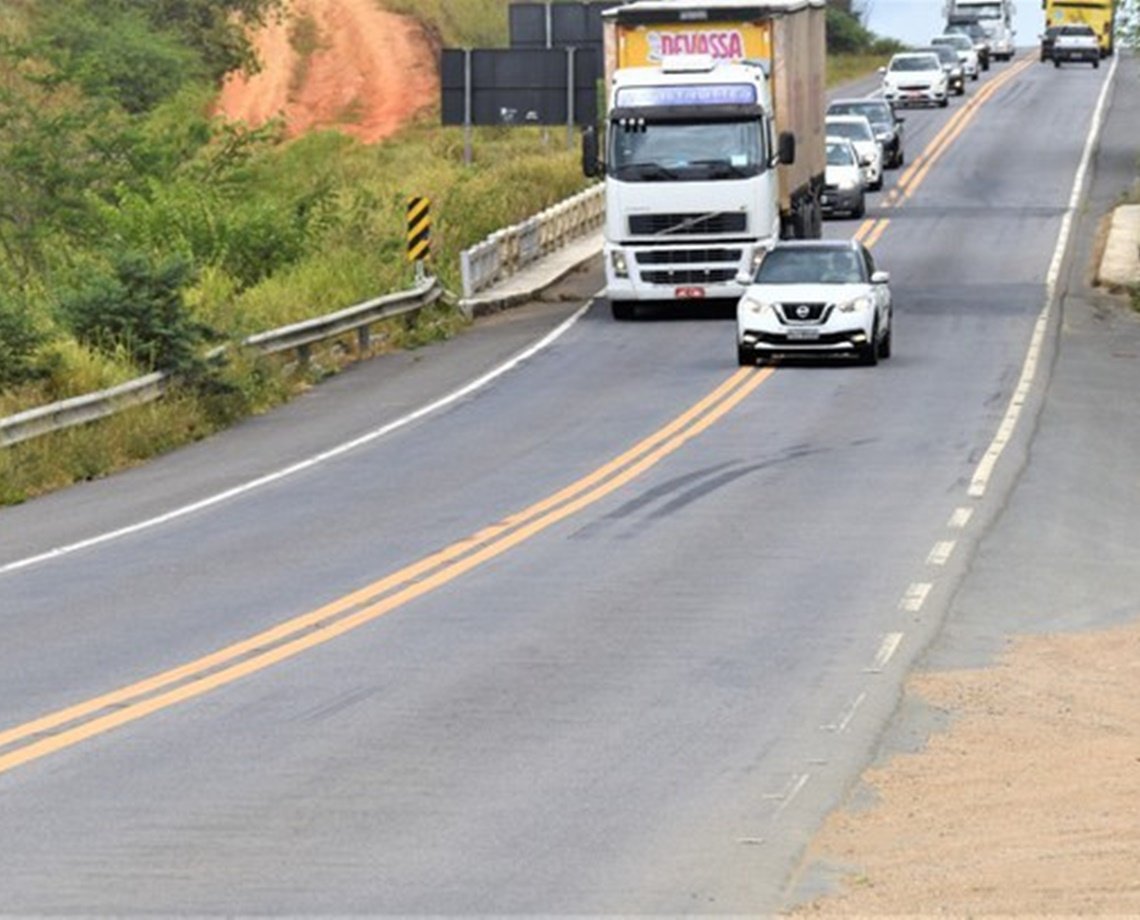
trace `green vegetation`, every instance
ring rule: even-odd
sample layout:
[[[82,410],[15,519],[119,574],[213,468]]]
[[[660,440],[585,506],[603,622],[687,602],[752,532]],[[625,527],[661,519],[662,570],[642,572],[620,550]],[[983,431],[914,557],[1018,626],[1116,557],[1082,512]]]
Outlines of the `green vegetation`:
[[[279,14],[281,0],[9,0],[0,5],[0,312],[0,416],[112,386],[157,368],[176,372],[179,383],[165,400],[90,426],[0,451],[0,502],[13,502],[68,482],[100,475],[216,430],[247,414],[263,411],[356,357],[351,341],[293,369],[230,349],[227,361],[209,365],[200,357],[208,348],[410,286],[414,273],[403,257],[404,208],[410,194],[428,195],[433,202],[433,270],[450,290],[458,289],[458,254],[463,248],[583,188],[578,154],[541,129],[483,129],[476,132],[474,165],[463,164],[463,133],[422,119],[390,142],[367,146],[335,132],[319,132],[285,144],[279,124],[255,129],[220,122],[209,115],[221,76],[236,66],[254,66],[242,27]],[[501,0],[390,0],[390,4],[428,20],[443,44],[475,46],[504,45],[508,21]],[[373,335],[374,350],[408,347],[455,333],[463,321],[452,311],[440,307],[423,315],[413,329],[398,321]],[[322,42],[313,21],[297,21],[289,39],[304,57]],[[843,80],[874,68],[880,49],[856,44]]]

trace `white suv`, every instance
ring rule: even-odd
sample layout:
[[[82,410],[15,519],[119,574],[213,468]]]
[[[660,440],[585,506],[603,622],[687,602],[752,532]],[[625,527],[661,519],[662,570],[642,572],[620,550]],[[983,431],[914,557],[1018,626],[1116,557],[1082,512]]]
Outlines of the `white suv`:
[[[879,71],[882,76],[883,97],[893,105],[903,105],[911,103],[931,103],[945,108],[948,104],[948,77],[937,54],[930,52],[896,53],[887,66]]]

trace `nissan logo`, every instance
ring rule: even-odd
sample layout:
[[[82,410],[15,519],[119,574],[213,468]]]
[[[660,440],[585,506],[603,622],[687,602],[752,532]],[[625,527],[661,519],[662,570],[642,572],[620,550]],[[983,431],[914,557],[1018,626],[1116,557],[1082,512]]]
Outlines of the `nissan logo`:
[[[800,319],[804,319],[808,318],[811,312],[809,305],[801,305],[796,308],[796,316]]]

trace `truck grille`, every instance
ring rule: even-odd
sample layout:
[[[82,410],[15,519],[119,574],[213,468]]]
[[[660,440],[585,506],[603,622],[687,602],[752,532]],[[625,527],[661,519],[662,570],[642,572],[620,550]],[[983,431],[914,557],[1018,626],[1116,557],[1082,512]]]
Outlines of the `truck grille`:
[[[651,284],[670,285],[706,285],[722,283],[730,281],[735,277],[736,273],[735,269],[692,269],[690,270],[664,270],[643,272],[641,276],[642,280]]]
[[[737,233],[747,232],[747,214],[739,212],[712,212],[710,213],[687,213],[632,215],[629,219],[630,233],[637,235],[691,235]]]
[[[664,249],[638,251],[635,256],[639,265],[699,264],[704,263],[728,263],[737,264],[742,260],[743,252],[739,249],[686,249],[682,250]]]

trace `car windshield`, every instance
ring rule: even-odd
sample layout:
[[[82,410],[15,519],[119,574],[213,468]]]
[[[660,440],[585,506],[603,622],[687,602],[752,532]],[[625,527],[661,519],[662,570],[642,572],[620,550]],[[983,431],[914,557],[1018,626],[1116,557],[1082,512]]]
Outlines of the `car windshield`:
[[[755,282],[759,284],[839,284],[860,283],[864,281],[862,262],[856,250],[833,248],[789,248],[775,248],[767,254],[756,273]]]
[[[951,48],[944,46],[936,46],[932,51],[943,65],[950,64],[957,65],[959,62],[956,52]]]
[[[862,115],[876,127],[889,127],[893,121],[892,112],[888,103],[874,101],[833,102],[828,109],[828,115]]]
[[[827,145],[827,165],[834,166],[848,166],[857,165],[849,144],[832,143],[830,141]]]
[[[826,131],[833,135],[847,138],[853,141],[869,141],[874,140],[874,135],[865,119],[856,121],[840,121],[832,119],[826,119]]]
[[[940,70],[940,64],[934,55],[917,55],[919,56],[897,57],[892,60],[889,67],[890,71],[913,72]]]
[[[933,38],[931,43],[936,46],[942,45],[957,49],[966,50],[971,50],[973,45],[970,39],[963,35],[950,35]]]

